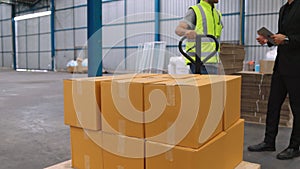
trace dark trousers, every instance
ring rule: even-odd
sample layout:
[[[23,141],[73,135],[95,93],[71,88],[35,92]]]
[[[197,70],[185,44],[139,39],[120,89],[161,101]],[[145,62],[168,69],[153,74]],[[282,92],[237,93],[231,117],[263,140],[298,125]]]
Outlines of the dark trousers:
[[[278,126],[279,124],[281,107],[287,95],[288,94],[292,111],[294,117],[292,133],[291,134],[289,147],[298,148],[300,144],[300,77],[295,77],[283,76],[276,72],[274,72],[272,76],[271,87],[268,104],[268,109],[267,113],[266,126],[265,137],[264,142],[275,145],[275,141],[278,133]]]

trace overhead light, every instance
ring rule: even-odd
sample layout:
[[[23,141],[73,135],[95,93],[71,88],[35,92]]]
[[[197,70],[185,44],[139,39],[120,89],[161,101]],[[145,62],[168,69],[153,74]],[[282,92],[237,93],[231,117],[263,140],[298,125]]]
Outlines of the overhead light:
[[[29,14],[15,17],[14,20],[16,21],[28,19],[39,17],[50,15],[51,15],[51,11],[44,11],[46,12],[41,12],[37,13]]]

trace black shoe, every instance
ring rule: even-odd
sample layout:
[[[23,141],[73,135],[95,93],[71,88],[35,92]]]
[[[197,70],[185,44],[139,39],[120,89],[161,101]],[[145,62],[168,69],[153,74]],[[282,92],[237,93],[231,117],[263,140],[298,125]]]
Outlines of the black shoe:
[[[270,151],[274,151],[276,150],[274,145],[268,144],[264,142],[263,142],[261,143],[260,143],[256,145],[254,145],[248,146],[248,150],[254,152]]]
[[[300,156],[300,153],[299,148],[287,148],[278,154],[277,155],[277,159],[283,160],[292,159],[292,158]]]

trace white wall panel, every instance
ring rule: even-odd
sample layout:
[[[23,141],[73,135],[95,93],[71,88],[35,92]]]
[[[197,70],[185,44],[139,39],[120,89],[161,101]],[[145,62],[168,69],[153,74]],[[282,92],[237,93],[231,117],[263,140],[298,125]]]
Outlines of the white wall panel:
[[[143,23],[141,24],[133,24],[127,25],[127,33],[126,37],[128,38],[127,40],[127,44],[130,46],[136,46],[140,43],[148,42],[150,41],[154,41],[155,30],[154,29],[154,23]]]
[[[17,53],[17,68],[26,68],[27,66],[27,61],[26,54],[24,53]]]
[[[179,22],[179,20],[172,20],[168,21],[162,21],[161,24],[161,39],[162,41],[166,41],[168,45],[177,45],[180,38],[179,36],[175,34],[175,30]]]
[[[21,21],[17,21],[15,27],[16,25],[16,34],[19,35],[26,35],[26,24],[25,20],[19,20]]]
[[[86,27],[87,25],[87,7],[79,7],[81,8],[76,8],[74,9],[75,21],[75,27]]]
[[[74,4],[75,6],[82,5],[86,5],[87,4],[87,0],[74,0]]]
[[[114,1],[116,2],[104,3],[103,2],[102,9],[103,24],[116,23],[124,23],[124,1]],[[120,19],[121,18],[123,19]]]
[[[11,17],[11,8],[12,10],[11,5],[3,4],[1,4],[1,12],[0,10],[2,18],[3,19],[10,19]]]
[[[3,42],[3,51],[7,52],[8,50],[9,52],[12,51],[12,37],[4,37],[2,38],[3,40],[2,44]]]
[[[0,67],[1,67],[5,66],[3,64],[5,63],[1,60],[4,59],[1,52],[0,53]],[[1,8],[0,7],[0,9],[1,9]]]
[[[13,58],[12,53],[4,53],[3,56],[4,64],[3,62],[4,66],[5,67],[12,67],[13,63]]]
[[[51,39],[50,34],[41,34],[40,37],[40,51],[50,51],[51,49]]]
[[[55,33],[56,41],[56,49],[63,49],[74,48],[73,38],[74,38],[73,34],[73,30],[69,31],[60,31]]]
[[[270,0],[248,0],[247,3],[246,8],[246,12],[249,14],[257,14],[278,12],[280,8],[282,5],[282,1],[276,0],[278,1]]]
[[[55,21],[55,29],[57,30],[69,28],[73,28],[73,18],[74,12],[73,14],[73,9],[68,9],[70,10],[56,11],[55,16],[56,14]]]
[[[125,65],[124,54],[125,50],[123,49],[113,49],[109,50],[103,50],[103,68],[106,70],[110,70],[108,71],[114,70],[119,70],[124,71],[125,69]]]
[[[225,14],[230,13],[235,13],[240,11],[240,1],[242,0],[222,0],[216,5],[217,9],[218,9],[223,13]]]
[[[240,32],[241,34],[240,27],[240,20],[238,15],[231,15],[229,16],[223,17],[223,28],[221,37],[221,41],[232,41],[230,42],[236,41],[238,42],[240,38]]]
[[[27,54],[28,58],[28,65],[27,65],[29,69],[37,69],[39,68],[39,64],[38,60],[39,58],[38,53],[29,53]]]
[[[87,46],[83,46],[85,47],[77,48],[75,51],[75,56],[78,58],[82,58],[83,59],[88,57],[87,54]]]
[[[51,53],[49,52],[41,52],[40,55],[40,68],[43,69],[49,69],[47,70],[51,69]]]
[[[36,35],[32,36],[27,36],[27,43],[26,41],[27,45],[27,51],[31,52],[34,51],[34,52],[38,51],[38,36]]]
[[[43,16],[45,17],[40,17],[40,33],[46,33],[50,32],[49,33],[51,32],[50,27],[50,16]]]
[[[87,41],[87,29],[82,29],[78,30],[75,30],[75,46],[78,47],[82,47],[86,45]]]
[[[55,6],[56,10],[64,8],[67,8],[72,7],[74,2],[72,1],[74,0],[56,0],[55,2]]]
[[[137,63],[136,63],[138,59],[137,57],[140,57],[141,59],[141,56],[138,56],[137,48],[133,49],[127,49],[127,53],[126,66],[128,71],[135,72],[136,66]]]
[[[113,46],[120,45],[124,46],[124,43],[119,43],[123,41],[124,41],[125,34],[124,31],[124,25],[120,25],[122,26],[111,26],[103,27],[103,33],[102,31],[103,39],[103,46],[109,46],[109,47]]]
[[[26,20],[27,28],[26,27],[27,32],[25,33],[30,34],[37,34],[38,32],[39,25],[39,21],[38,18],[34,18],[32,19],[28,19]]]
[[[6,36],[7,35],[12,35],[12,33],[11,20],[4,20],[6,21],[2,21],[2,35]]]
[[[127,0],[127,15],[129,16],[127,21],[130,22],[145,21],[150,20],[154,20],[155,13],[154,12],[154,0],[140,1],[142,0]]]
[[[168,14],[162,16],[162,19],[171,18],[173,18],[169,16],[178,17],[183,17],[186,13],[187,12],[189,7],[196,4],[197,1],[195,0],[174,0],[170,1],[164,0],[160,2],[161,4],[161,13],[164,14]]]
[[[27,51],[26,46],[26,37],[24,36],[20,37],[17,37],[16,41],[17,45],[16,46],[17,52],[26,52]]]

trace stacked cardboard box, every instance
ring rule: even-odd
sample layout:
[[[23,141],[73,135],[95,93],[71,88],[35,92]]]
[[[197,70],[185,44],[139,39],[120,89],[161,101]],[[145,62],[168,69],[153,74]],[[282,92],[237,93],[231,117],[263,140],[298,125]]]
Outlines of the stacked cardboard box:
[[[241,109],[241,116],[247,121],[251,122],[262,123],[264,124],[266,119],[267,107],[270,89],[271,79],[272,74],[267,74],[259,73],[251,71],[243,71],[241,72],[235,73],[242,76],[242,80]],[[281,110],[280,123],[281,125],[286,126],[290,126],[290,115],[288,99],[287,97],[284,103]]]
[[[244,46],[235,44],[223,43],[221,43],[220,56],[221,62],[222,62],[225,74],[232,74],[236,72],[244,70],[243,69],[243,62],[245,57],[245,53]]]
[[[80,169],[156,169],[160,168],[167,169],[180,169],[184,168],[193,169],[203,168],[220,169],[233,169],[242,161],[243,151],[244,122],[240,117],[240,106],[241,78],[237,76],[195,75],[183,75],[177,76],[144,74],[122,76],[73,79],[64,80],[65,124],[70,125],[72,154],[72,167]]]

